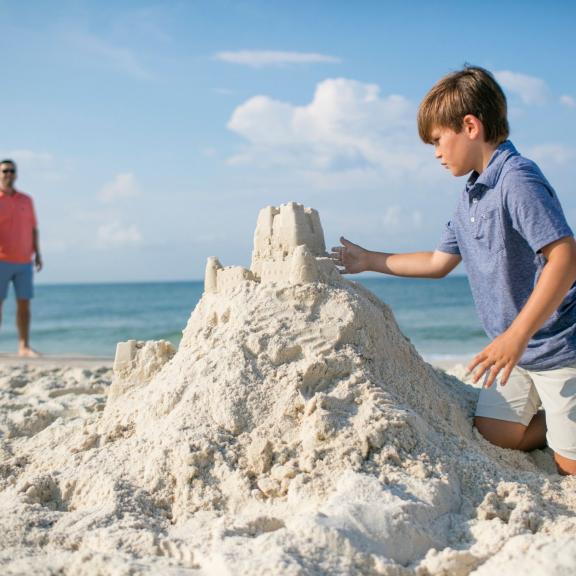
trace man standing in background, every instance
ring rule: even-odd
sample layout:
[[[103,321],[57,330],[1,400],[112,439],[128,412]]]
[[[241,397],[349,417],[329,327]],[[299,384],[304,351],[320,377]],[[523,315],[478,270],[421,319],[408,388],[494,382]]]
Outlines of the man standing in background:
[[[15,162],[7,159],[0,162],[0,323],[2,312],[2,305],[7,295],[10,283],[14,284],[17,303],[16,321],[19,337],[19,355],[25,357],[39,356],[29,345],[30,319],[31,321],[30,301],[33,296],[33,280],[32,257],[37,271],[42,269],[37,222],[31,197],[15,189],[14,185],[17,175],[17,168]]]

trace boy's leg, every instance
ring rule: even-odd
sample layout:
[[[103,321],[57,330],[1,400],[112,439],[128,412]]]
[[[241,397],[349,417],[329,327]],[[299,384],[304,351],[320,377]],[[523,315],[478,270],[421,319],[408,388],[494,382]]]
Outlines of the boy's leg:
[[[493,444],[505,448],[516,449],[524,451],[529,451],[540,448],[546,447],[546,430],[545,413],[540,410],[532,419],[528,426],[519,423],[478,416],[475,417],[474,423],[481,435]]]
[[[546,443],[546,427],[544,415],[538,412],[540,404],[540,399],[530,374],[526,370],[516,367],[512,372],[506,386],[500,386],[499,379],[489,388],[485,388],[481,390],[476,410],[475,425],[480,433],[490,442],[503,448],[518,449],[527,451],[544,447]]]
[[[576,474],[576,363],[566,367],[547,371],[531,372],[536,387],[546,412],[548,445],[554,450],[556,463],[560,473],[565,474]]]

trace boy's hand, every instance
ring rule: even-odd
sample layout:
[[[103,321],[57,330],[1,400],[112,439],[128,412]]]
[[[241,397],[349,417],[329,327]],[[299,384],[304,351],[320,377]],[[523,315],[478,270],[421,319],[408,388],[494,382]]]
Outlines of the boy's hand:
[[[365,271],[369,269],[369,251],[349,241],[342,236],[340,239],[342,246],[334,247],[331,250],[330,257],[334,260],[336,265],[343,268],[340,272],[353,274]]]
[[[489,388],[494,382],[499,373],[503,371],[500,380],[501,386],[506,384],[514,367],[522,355],[528,343],[529,339],[521,337],[509,330],[507,330],[492,341],[484,350],[474,357],[467,368],[469,372],[472,372],[478,367],[473,377],[473,382],[477,383],[484,374],[488,375],[483,387]]]

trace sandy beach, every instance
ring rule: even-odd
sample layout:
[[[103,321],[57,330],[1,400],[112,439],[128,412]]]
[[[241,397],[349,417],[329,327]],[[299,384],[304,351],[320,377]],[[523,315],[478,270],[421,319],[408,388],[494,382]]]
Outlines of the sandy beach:
[[[273,517],[233,512],[227,521],[199,508],[195,514],[201,518],[177,523],[136,521],[133,506],[120,500],[108,510],[117,485],[85,494],[75,507],[65,503],[72,496],[63,491],[58,477],[70,465],[79,473],[93,450],[106,450],[86,431],[102,416],[113,380],[112,359],[71,356],[49,357],[24,360],[3,355],[0,366],[0,425],[2,453],[0,502],[3,510],[0,562],[3,574],[337,574],[510,574],[568,574],[576,564],[574,481],[556,476],[550,454],[546,450],[524,455],[489,447],[477,435],[466,438],[479,446],[489,464],[505,472],[500,480],[486,486],[486,478],[468,478],[477,498],[475,512],[468,510],[468,527],[459,526],[459,539],[448,548],[432,547],[415,566],[396,564],[338,568],[325,560],[330,569],[294,567],[270,544],[268,535],[283,527]],[[401,445],[398,452],[388,449],[387,462],[418,479],[426,478],[430,462],[424,456],[406,463]],[[198,544],[197,523],[214,538],[229,540],[222,550]],[[362,506],[353,512],[362,533],[375,521],[372,513]],[[421,545],[421,537],[410,531],[393,543],[398,549]],[[246,558],[238,565],[242,540],[250,544],[248,555],[257,555],[253,562]],[[408,524],[422,522],[421,512],[404,509]],[[464,366],[441,362],[441,368],[460,375]],[[391,502],[377,513],[400,512]],[[337,558],[342,552],[331,544],[327,553]],[[343,506],[350,505],[350,493],[341,495]],[[380,535],[389,539],[391,535],[380,526]],[[432,502],[446,513],[446,503]],[[72,459],[63,467],[64,453]],[[458,517],[457,509],[447,515]]]
[[[340,276],[326,253],[316,212],[293,203],[260,212],[251,267],[223,266],[217,258],[208,258],[203,296],[192,312],[177,351],[169,341],[126,341],[119,346],[115,358],[47,357],[25,361],[4,355],[0,364],[0,565],[2,574],[81,575],[353,575],[422,576],[571,575],[576,567],[576,479],[558,476],[549,449],[525,453],[497,448],[483,439],[471,425],[479,389],[465,382],[465,367],[461,364],[443,370],[426,362],[399,328],[391,309],[363,286]]]

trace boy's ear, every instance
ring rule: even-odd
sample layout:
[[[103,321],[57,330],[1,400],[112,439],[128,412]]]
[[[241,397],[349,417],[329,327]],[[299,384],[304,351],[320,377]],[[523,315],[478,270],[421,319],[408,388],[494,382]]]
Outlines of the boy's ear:
[[[475,116],[471,114],[466,114],[463,119],[463,129],[468,136],[472,139],[475,139],[482,136],[483,132],[483,126],[481,121]]]

